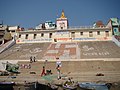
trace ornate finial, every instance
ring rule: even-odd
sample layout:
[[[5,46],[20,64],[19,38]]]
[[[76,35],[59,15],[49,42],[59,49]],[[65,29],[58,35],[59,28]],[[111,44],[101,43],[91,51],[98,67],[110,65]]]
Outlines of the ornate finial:
[[[62,13],[60,18],[66,18],[63,10],[62,9]]]

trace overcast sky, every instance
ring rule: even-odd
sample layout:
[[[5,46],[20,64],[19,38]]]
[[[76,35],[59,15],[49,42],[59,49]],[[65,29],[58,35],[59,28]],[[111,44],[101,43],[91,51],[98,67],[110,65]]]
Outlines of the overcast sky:
[[[65,13],[65,14],[69,21],[69,25],[72,26],[85,26],[92,25],[95,21],[102,20],[105,25],[111,17],[116,17],[120,19],[120,0],[0,0],[0,24],[3,20],[4,24],[11,25],[19,25],[22,27],[29,28],[34,27],[39,24],[49,20],[55,22],[57,17],[59,16],[59,18],[63,9]]]

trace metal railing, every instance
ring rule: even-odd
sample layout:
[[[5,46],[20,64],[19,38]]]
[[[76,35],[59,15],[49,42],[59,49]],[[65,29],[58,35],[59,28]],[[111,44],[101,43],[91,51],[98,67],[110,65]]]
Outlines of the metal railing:
[[[103,28],[103,26],[101,27],[87,26],[71,26],[67,29],[97,29],[106,28],[108,28],[104,26]]]
[[[116,36],[112,36],[112,41],[114,41],[116,45],[120,47],[120,41],[119,40],[114,37]]]
[[[0,47],[0,53],[1,53],[10,47],[15,44],[15,40],[11,39],[13,40],[11,40],[4,44]]]

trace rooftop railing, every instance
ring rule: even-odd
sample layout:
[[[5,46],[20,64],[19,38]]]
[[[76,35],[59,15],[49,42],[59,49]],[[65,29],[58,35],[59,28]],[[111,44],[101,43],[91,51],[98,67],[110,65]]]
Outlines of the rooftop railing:
[[[69,26],[67,30],[72,30],[83,29],[108,29],[108,27],[104,26],[100,27],[88,26],[70,26],[70,28]],[[65,30],[67,29],[59,29],[55,28],[53,29],[30,29],[32,30],[25,29],[23,32],[27,31],[25,32],[32,31],[40,31],[38,30],[42,31],[46,31],[59,30]]]
[[[71,26],[67,29],[96,29],[107,28],[106,26],[97,27],[93,26]]]

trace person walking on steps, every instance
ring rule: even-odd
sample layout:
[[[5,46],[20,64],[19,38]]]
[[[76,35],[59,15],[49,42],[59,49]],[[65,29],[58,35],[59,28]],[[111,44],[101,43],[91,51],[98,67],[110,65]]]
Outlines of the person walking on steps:
[[[46,75],[45,70],[45,66],[43,66],[42,73],[41,72],[41,77]]]
[[[60,66],[58,64],[56,68],[57,69],[58,79],[58,80],[61,79],[60,70]]]
[[[30,56],[30,63],[34,62],[32,60],[32,56]]]

